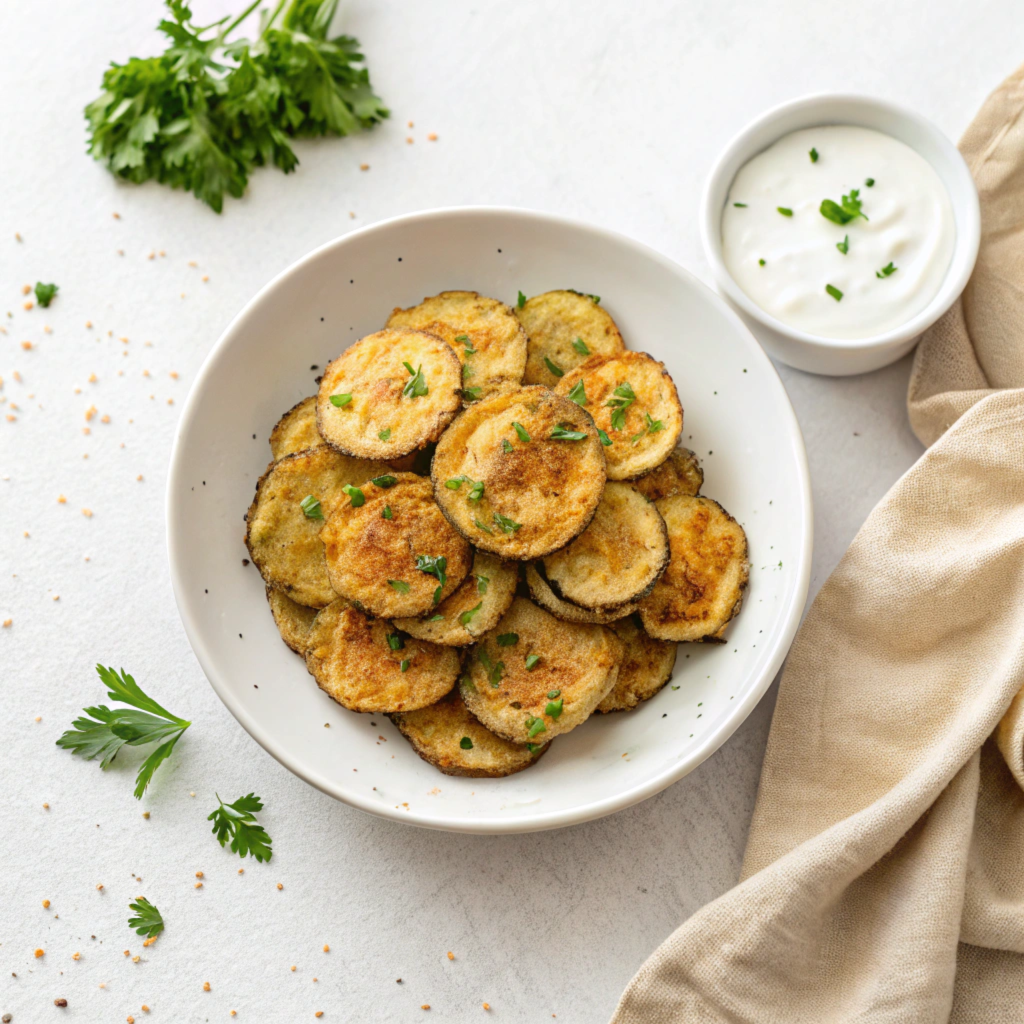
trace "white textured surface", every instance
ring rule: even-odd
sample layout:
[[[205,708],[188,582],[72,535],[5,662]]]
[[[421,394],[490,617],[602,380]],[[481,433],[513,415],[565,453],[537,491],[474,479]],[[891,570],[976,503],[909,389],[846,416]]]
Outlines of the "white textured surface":
[[[0,618],[15,621],[0,633],[0,771],[0,1009],[15,1021],[228,1020],[271,1022],[311,1019],[405,1021],[430,1016],[453,1021],[482,1019],[485,999],[495,1020],[602,1021],[638,964],[677,923],[735,882],[771,711],[769,696],[721,752],[661,796],[614,817],[568,830],[520,837],[478,838],[424,832],[374,819],[313,792],[270,759],[237,725],[206,684],[186,643],[170,594],[163,537],[163,485],[173,424],[193,374],[229,318],[273,274],[316,245],[359,224],[423,207],[482,202],[547,208],[624,230],[706,276],[694,226],[702,174],[732,132],[766,106],[805,91],[838,88],[892,95],[958,136],[989,89],[1017,64],[1020,14],[1012,0],[907,5],[699,0],[689,3],[377,3],[349,0],[346,26],[365,44],[378,90],[395,110],[390,124],[359,139],[303,145],[299,173],[257,172],[247,197],[218,218],[185,194],[119,185],[84,156],[81,108],[94,94],[104,62],[152,48],[157,5],[54,1],[42,20],[37,6],[6,4],[0,14],[6,56],[0,64],[0,282],[7,335],[0,335],[0,396],[0,566]],[[806,434],[817,507],[815,590],[876,500],[920,452],[904,420],[905,361],[870,377],[828,380],[781,370]],[[105,774],[52,745],[80,708],[103,698],[90,666],[98,659],[126,666],[163,702],[196,722],[140,806],[130,797],[133,754]],[[217,790],[229,800],[254,788],[268,802],[263,818],[276,843],[272,865],[240,864],[216,845],[204,822]],[[149,951],[126,927],[128,900],[142,892],[162,908],[168,931]],[[22,312],[20,284],[56,280],[63,290],[50,311]],[[209,0],[196,7],[210,21],[231,5]],[[93,404],[100,411],[84,437],[84,412]]]

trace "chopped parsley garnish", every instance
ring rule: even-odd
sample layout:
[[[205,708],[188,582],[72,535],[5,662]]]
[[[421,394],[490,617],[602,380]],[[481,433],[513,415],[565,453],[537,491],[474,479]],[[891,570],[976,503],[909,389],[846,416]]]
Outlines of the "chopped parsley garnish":
[[[385,428],[378,433],[378,438],[382,441],[389,441],[391,434],[391,428]]]
[[[532,671],[537,666],[540,661],[540,656],[535,654],[531,654],[525,657],[525,667],[527,671]]]
[[[576,441],[585,439],[588,435],[582,431],[570,430],[561,425],[556,425],[553,429],[549,439],[560,440]]]
[[[475,375],[475,370],[467,363],[462,366],[462,376],[465,381],[474,375]]]
[[[503,661],[493,663],[485,648],[482,647],[479,652],[478,659],[488,673],[488,678],[490,685],[494,688],[499,687],[505,668]]]
[[[445,616],[440,614],[436,614],[427,619],[428,622],[440,621],[444,621]]]
[[[875,179],[870,177],[865,180],[866,187],[873,187],[875,183]]]
[[[473,743],[471,738],[467,736],[463,736],[460,741],[460,745],[461,749],[468,750],[473,749]]]
[[[734,201],[733,206],[737,208],[745,208],[749,205],[748,204],[740,202],[735,202]]]
[[[479,519],[474,518],[474,524],[480,529],[489,535],[491,535],[493,532],[490,527],[481,522]]]
[[[843,292],[831,284],[826,284],[825,291],[838,302],[843,298]]]
[[[786,217],[793,217],[793,209],[780,206],[777,208],[777,212]]]
[[[813,146],[809,152],[809,156],[812,163],[816,163],[819,158],[819,153]]]
[[[548,692],[547,696],[549,700],[554,700],[558,698],[561,694],[561,689],[556,689]]]
[[[464,351],[466,356],[474,354],[477,352],[468,334],[460,334],[455,337],[454,342],[464,344]]]
[[[353,398],[352,394],[348,393],[344,394],[335,394],[330,396],[330,402],[334,407],[343,408],[351,403]]]
[[[513,421],[512,425],[520,441],[527,444],[531,439],[529,434],[526,430],[520,423]]]
[[[482,601],[478,605],[460,614],[459,619],[459,623],[464,627],[468,626],[477,613],[482,609]]]
[[[543,360],[548,370],[555,376],[560,378],[564,376],[565,371],[547,357],[546,355]]]
[[[526,721],[526,725],[528,730],[528,737],[532,739],[539,734],[546,731],[546,726],[542,719],[530,716]]]
[[[477,585],[478,593],[482,595],[486,594],[490,578],[481,574],[475,574],[475,578],[477,579]]]
[[[467,494],[467,500],[474,502],[479,502],[483,495],[485,486],[483,481],[476,481]]]
[[[859,189],[852,189],[848,195],[843,195],[840,205],[829,199],[823,200],[819,209],[820,213],[827,219],[841,226],[859,217],[868,220],[867,216],[861,211],[862,203],[859,198]]]
[[[403,388],[402,392],[403,396],[413,399],[417,397],[421,397],[426,396],[429,392],[422,370],[422,364],[414,371],[410,363],[403,361],[403,365],[411,375],[409,380]]]
[[[545,709],[545,714],[554,719],[557,719],[561,714],[563,710],[563,700],[561,699],[556,700],[548,703]]]
[[[503,438],[502,441],[502,450],[506,453],[510,453],[514,450],[512,444],[508,440]]]
[[[392,475],[383,475],[372,478],[371,482],[375,485],[382,488],[389,488],[393,486],[398,482],[396,477]]]
[[[386,637],[389,647],[393,651],[404,649],[405,645],[404,639],[400,633],[388,633]]]
[[[447,581],[446,571],[447,565],[447,560],[445,556],[416,555],[416,568],[425,574],[432,575],[438,580],[439,585],[435,590],[433,599],[435,605],[439,602],[441,593]]]
[[[497,644],[503,647],[512,646],[518,643],[519,639],[519,634],[512,632],[510,633],[501,634],[496,637]]]
[[[597,295],[591,294],[587,294],[586,297],[590,298],[595,305],[599,305],[601,301],[601,297]]]
[[[129,904],[130,909],[136,912],[136,916],[128,919],[128,927],[134,929],[139,935],[152,938],[164,931],[164,923],[158,909],[145,897],[138,897],[136,901]]]
[[[310,519],[323,520],[324,518],[320,501],[311,494],[305,497],[299,504],[305,516]]]
[[[122,669],[120,675],[112,668],[97,665],[96,670],[108,691],[107,696],[137,709],[112,708],[102,705],[83,709],[87,717],[74,720],[72,729],[64,732],[55,743],[90,760],[100,756],[102,769],[106,769],[124,745],[137,746],[153,743],[159,744],[139,767],[134,794],[137,799],[141,799],[157,767],[169,757],[176,743],[191,723],[171,714],[143,692],[132,676]]]
[[[357,508],[362,506],[365,502],[365,497],[363,491],[358,487],[348,484],[342,487],[343,492],[350,497],[352,507]]]
[[[471,482],[468,477],[463,474],[458,477],[449,479],[450,480],[445,481],[445,487],[454,490],[458,490],[463,482]]]
[[[762,258],[758,260],[759,266],[763,266],[762,267],[766,265],[766,261]]]
[[[393,519],[393,514],[390,506],[386,504],[382,512],[382,518],[389,520]]]
[[[890,276],[896,272],[898,269],[891,261],[879,271],[876,271],[876,278],[883,279]]]
[[[403,659],[400,663],[400,672],[405,673],[408,669],[411,663],[410,659]]]
[[[454,339],[456,343],[465,343],[469,341],[469,335],[464,333],[457,335]]]
[[[462,483],[469,483],[471,486],[467,496],[468,501],[479,502],[484,494],[484,481],[474,481],[464,473],[459,476],[445,481],[445,485],[447,489],[457,490],[461,487]]]
[[[576,352],[584,356],[588,356],[590,354],[590,350],[582,338],[578,337],[572,342],[572,346]]]
[[[520,310],[525,306],[527,299],[523,292],[518,290],[517,306]]]
[[[260,798],[251,793],[227,805],[217,796],[219,806],[206,819],[214,822],[213,831],[222,847],[231,836],[230,850],[243,858],[247,855],[251,855],[261,862],[270,860],[272,856],[271,839],[264,829],[257,821],[254,814],[264,808]]]
[[[611,428],[619,432],[625,427],[626,411],[635,401],[636,397],[631,386],[628,381],[615,388],[613,392],[614,397],[604,404],[613,409],[611,416]]]
[[[530,753],[534,754],[544,748],[544,744],[539,744],[527,743],[525,745]]]
[[[585,391],[585,387],[584,380],[581,378],[573,387],[567,396],[569,400],[581,406],[585,406],[588,401]]]
[[[654,420],[648,412],[645,412],[645,420],[648,434],[653,434],[664,429],[664,423],[660,420]]]
[[[607,433],[602,429],[598,428],[597,432],[600,441],[603,446],[611,446],[612,442]]]
[[[34,292],[38,303],[42,308],[48,308],[59,289],[58,285],[52,283],[48,284],[37,282],[34,288]]]
[[[400,580],[389,580],[387,582],[395,591],[401,594],[407,594],[410,590],[410,586],[407,582]]]
[[[836,247],[839,252],[845,255],[849,252],[849,236],[845,234],[843,242],[836,243]]]
[[[520,529],[522,524],[518,523],[507,517],[497,512],[493,512],[493,522],[500,527],[507,535],[511,535]],[[490,533],[489,529],[487,532]]]

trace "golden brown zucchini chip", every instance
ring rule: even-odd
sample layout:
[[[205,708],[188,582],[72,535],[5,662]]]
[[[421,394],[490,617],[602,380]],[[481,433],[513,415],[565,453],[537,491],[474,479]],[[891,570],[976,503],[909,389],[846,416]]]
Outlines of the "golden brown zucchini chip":
[[[326,442],[338,450],[351,455],[382,460],[396,458],[436,440],[461,406],[461,367],[450,345],[434,334],[402,328],[384,329],[360,339],[326,367],[317,397],[317,429]]]
[[[342,455],[325,446],[289,455],[272,464],[258,482],[254,500],[247,513],[246,543],[253,561],[267,584],[283,592],[300,604],[318,608],[330,604],[337,596],[329,582],[323,545],[318,535],[325,519],[335,506],[348,500],[344,486],[361,484],[371,477],[390,471],[385,464]]]
[[[319,534],[325,549],[327,570],[332,588],[340,595],[359,604],[372,614],[389,618],[426,615],[456,590],[466,577],[472,565],[472,548],[443,516],[434,499],[430,480],[410,473],[386,473],[349,491],[347,500],[336,505]]]
[[[640,602],[640,614],[646,631],[654,638],[676,641],[694,641],[712,637],[719,639],[726,624],[738,613],[749,576],[747,541],[742,527],[716,502],[704,497],[679,495],[659,500],[656,505],[666,521],[670,543],[670,563],[650,594]]]
[[[435,703],[451,690],[458,675],[459,660],[457,651],[403,636],[390,622],[382,619],[371,619],[343,599],[339,599],[319,612],[309,633],[306,654],[307,667],[321,688],[338,703],[353,711],[386,713],[415,710]]]
[[[675,387],[663,364],[644,353],[627,351],[611,356],[593,355],[563,377],[555,389],[557,393],[580,403],[593,417],[598,428],[605,432],[608,443],[605,449],[608,480],[631,480],[664,462],[678,442],[682,429],[683,413]]]
[[[603,713],[626,710],[630,710],[658,693],[671,677],[677,654],[677,643],[658,640],[649,637],[636,620],[638,616],[628,616],[610,626],[625,646],[625,655],[614,687],[599,705],[597,711]]]
[[[487,397],[510,386],[521,384],[526,363],[527,345],[526,334],[512,309],[506,304],[471,291],[446,291],[408,309],[395,308],[388,320],[387,326],[411,328],[428,331],[441,337],[452,347],[462,365],[463,385],[467,402]]]
[[[554,388],[565,372],[576,367],[591,354],[610,355],[622,352],[625,348],[621,335],[613,319],[591,296],[570,290],[556,290],[530,298],[516,312],[528,336],[526,370],[522,381],[527,384],[540,384]]]
[[[531,744],[532,750],[521,744],[510,742],[490,732],[468,711],[458,690],[454,688],[451,693],[434,705],[416,711],[393,714],[391,719],[419,756],[447,775],[495,778],[513,774],[531,766],[548,748],[549,744]]]
[[[591,417],[574,403],[542,387],[534,386],[506,392],[472,405],[459,416],[439,441],[431,469],[435,495],[445,515],[474,545],[509,559],[537,558],[562,547],[586,528],[598,505],[605,481],[603,450]]]
[[[471,713],[493,732],[515,743],[543,743],[583,723],[614,686],[624,651],[622,642],[604,626],[564,623],[524,598],[516,598],[506,616],[470,650],[460,683],[462,696]]]
[[[282,592],[267,585],[266,594],[275,623],[285,644],[298,654],[304,656],[309,632],[318,610],[294,602]]]
[[[662,464],[632,482],[633,486],[651,502],[679,494],[693,496],[698,494],[703,483],[704,475],[696,454],[685,447],[677,446]]]
[[[465,646],[493,627],[507,610],[513,599],[518,579],[518,563],[502,561],[497,556],[478,550],[474,552],[472,570],[455,592],[425,616],[420,618],[397,618],[394,625],[415,637],[447,646]]]
[[[608,482],[593,519],[587,529],[564,548],[543,558],[546,582],[558,598],[589,610],[604,611],[638,600],[650,592],[669,561],[668,533],[660,512],[629,484]]]
[[[323,445],[324,443],[317,430],[316,423],[316,396],[311,396],[302,400],[285,413],[274,427],[269,440],[273,458],[276,462],[287,455]]]
[[[630,602],[622,606],[601,611],[592,611],[563,600],[555,595],[544,576],[543,562],[529,563],[525,566],[525,579],[533,600],[544,609],[563,621],[596,624],[609,624],[636,612],[639,606],[637,602]]]

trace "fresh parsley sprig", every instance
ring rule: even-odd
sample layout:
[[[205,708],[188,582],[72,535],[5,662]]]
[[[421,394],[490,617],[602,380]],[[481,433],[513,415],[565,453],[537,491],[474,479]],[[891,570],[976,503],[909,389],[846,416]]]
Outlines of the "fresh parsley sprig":
[[[136,912],[136,916],[128,919],[128,927],[134,929],[138,934],[149,938],[153,938],[164,930],[164,922],[158,909],[146,898],[139,896],[135,902],[129,904],[130,909]]]
[[[842,196],[840,205],[829,199],[822,200],[819,211],[825,218],[841,226],[846,224],[858,218],[862,218],[866,221],[870,220],[862,211],[862,203],[859,197],[859,189],[851,189],[850,193]]]
[[[417,555],[415,560],[417,569],[426,574],[435,576],[440,585],[434,591],[433,601],[436,605],[440,600],[440,596],[447,581],[446,569],[448,564],[445,556]]]
[[[113,668],[97,665],[96,670],[108,690],[108,697],[138,709],[113,708],[101,705],[84,709],[85,718],[78,718],[72,723],[74,728],[63,733],[55,743],[90,760],[100,757],[102,770],[110,765],[124,745],[136,746],[154,743],[159,744],[139,767],[134,794],[137,799],[141,799],[157,767],[169,757],[175,745],[192,723],[173,715],[144,693],[131,675],[122,670],[119,675]]]
[[[620,431],[624,429],[627,409],[636,401],[636,396],[628,380],[613,390],[613,397],[604,405],[613,409],[610,426],[613,430]]]
[[[410,363],[404,361],[403,365],[407,370],[411,376],[409,381],[403,386],[402,395],[411,399],[426,396],[429,392],[422,370],[422,364],[414,371]]]
[[[59,285],[52,283],[37,282],[34,288],[34,293],[39,306],[43,308],[48,308],[59,290]]]
[[[268,861],[272,858],[271,839],[254,815],[264,808],[260,798],[251,793],[227,805],[217,796],[219,807],[209,814],[207,820],[214,823],[212,831],[223,848],[230,837],[230,849],[244,859],[248,855],[254,856],[258,862]]]

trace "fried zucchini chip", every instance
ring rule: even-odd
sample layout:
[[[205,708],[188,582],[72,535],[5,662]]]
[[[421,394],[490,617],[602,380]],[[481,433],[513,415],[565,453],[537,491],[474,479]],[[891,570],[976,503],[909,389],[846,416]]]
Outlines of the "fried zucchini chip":
[[[390,618],[424,616],[453,594],[470,571],[473,557],[470,545],[444,517],[435,501],[430,480],[410,473],[388,474],[367,481],[334,508],[320,531],[330,583],[336,593],[358,603],[373,615]]]
[[[532,750],[521,744],[510,742],[490,732],[469,712],[458,690],[454,688],[451,693],[434,705],[415,711],[390,715],[391,719],[419,756],[447,775],[494,778],[510,775],[530,767],[548,748],[549,744],[532,745]]]
[[[318,535],[324,519],[337,504],[349,501],[343,489],[347,485],[358,486],[370,478],[390,471],[385,464],[342,455],[325,446],[288,455],[270,466],[258,482],[254,499],[246,515],[246,543],[252,559],[266,583],[303,605],[320,608],[334,601],[337,596],[329,581],[323,545]]]
[[[461,366],[450,345],[434,334],[403,328],[388,328],[358,340],[325,368],[317,398],[317,429],[326,442],[339,451],[359,457],[385,460],[397,458],[436,440],[461,406]]]
[[[527,359],[527,337],[513,310],[504,303],[471,291],[446,291],[408,309],[395,308],[387,322],[387,326],[411,328],[428,331],[441,337],[452,347],[462,365],[463,385],[467,403],[521,383]]]
[[[521,560],[537,558],[561,548],[587,527],[598,505],[605,482],[605,455],[591,416],[574,403],[538,385],[505,392],[470,406],[457,418],[438,443],[431,470],[435,496],[446,517],[476,546],[505,558]]]
[[[571,396],[592,415],[598,428],[604,431],[609,442],[605,449],[608,480],[631,480],[663,463],[677,444],[682,430],[683,414],[675,386],[663,364],[644,353],[626,351],[614,356],[592,355],[573,370],[567,372],[555,388],[558,395]]]
[[[266,595],[276,625],[285,644],[298,654],[304,656],[309,632],[318,612],[313,608],[298,604],[280,591],[267,585]]]
[[[587,529],[565,547],[543,559],[546,581],[551,591],[562,600],[593,611],[606,611],[640,599],[650,592],[667,565],[669,558],[668,532],[660,511],[629,484],[608,482],[595,515]]]
[[[636,612],[639,606],[637,602],[631,602],[617,608],[613,608],[602,611],[592,611],[563,600],[556,596],[545,578],[543,562],[529,563],[525,566],[525,579],[533,600],[544,609],[563,621],[596,624],[609,624]]]
[[[269,441],[274,461],[278,461],[286,455],[323,445],[324,441],[319,434],[316,425],[316,396],[311,396],[302,400],[285,413],[272,430]]]
[[[624,351],[625,345],[614,320],[592,297],[572,290],[555,290],[530,298],[516,313],[528,336],[526,368],[523,380],[524,384],[542,384],[553,389],[565,372],[576,367],[591,354],[612,355]]]
[[[421,618],[395,618],[395,625],[415,637],[446,646],[466,646],[493,627],[507,610],[514,596],[518,580],[518,563],[503,561],[496,556],[477,550],[474,554],[471,572],[457,589],[428,615]]]
[[[458,675],[459,659],[457,651],[403,636],[390,622],[382,619],[371,619],[342,598],[318,612],[310,632],[305,656],[307,667],[321,689],[341,705],[353,711],[389,713],[416,710],[437,702],[451,690]]]
[[[633,486],[651,502],[679,494],[693,496],[698,494],[703,484],[704,475],[696,454],[685,447],[677,446],[662,464],[632,482]]]
[[[647,635],[637,621],[638,616],[628,616],[610,626],[625,646],[625,655],[614,687],[598,706],[597,711],[602,713],[629,710],[658,693],[671,677],[677,654],[677,645],[672,642],[657,640]]]
[[[655,502],[668,527],[671,554],[668,567],[649,595],[640,602],[640,613],[646,632],[657,639],[677,641],[720,639],[725,626],[739,611],[749,575],[747,540],[742,527],[716,502],[705,497],[678,495]]]
[[[615,634],[603,626],[564,623],[524,598],[516,598],[506,616],[470,650],[460,684],[462,696],[469,710],[487,729],[515,743],[542,743],[566,733],[585,721],[615,685],[625,647]]]

